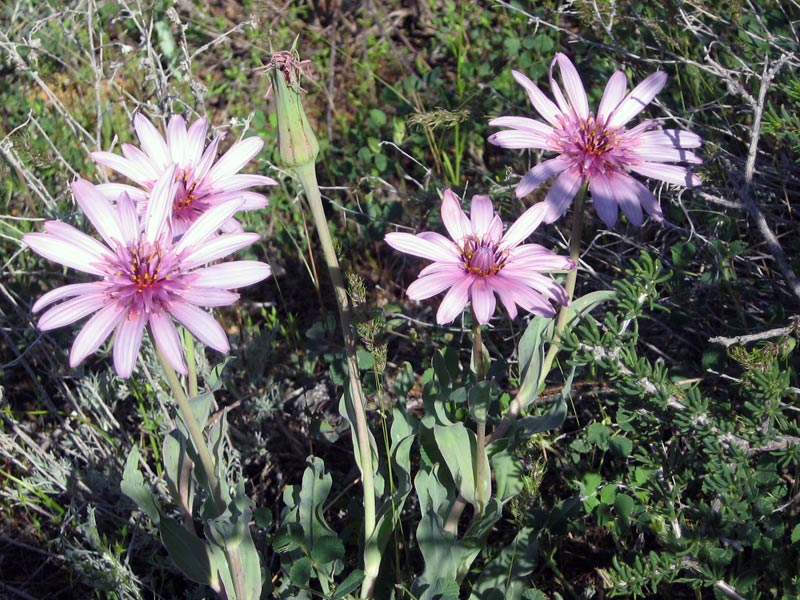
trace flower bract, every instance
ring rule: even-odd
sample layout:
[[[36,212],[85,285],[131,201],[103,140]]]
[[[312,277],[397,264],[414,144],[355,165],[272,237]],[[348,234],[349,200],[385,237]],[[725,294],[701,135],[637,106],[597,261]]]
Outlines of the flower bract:
[[[465,214],[455,194],[449,189],[443,193],[442,218],[451,239],[434,232],[425,232],[415,235],[395,231],[386,235],[386,242],[397,250],[434,261],[422,270],[418,279],[408,287],[407,296],[414,300],[422,300],[448,290],[438,309],[436,320],[440,325],[451,322],[462,313],[469,301],[477,322],[486,325],[494,314],[497,296],[512,318],[517,316],[517,305],[536,315],[552,316],[556,313],[551,302],[568,304],[569,300],[564,289],[544,272],[569,270],[575,267],[573,262],[537,244],[521,244],[541,224],[544,213],[541,203],[529,209],[504,233],[502,221],[495,212],[489,197],[480,195],[473,196],[470,217]]]
[[[687,168],[668,163],[699,164],[703,162],[690,150],[700,146],[702,140],[696,134],[678,129],[663,129],[659,121],[647,120],[630,129],[624,127],[649,104],[666,83],[666,72],[654,72],[628,93],[625,73],[616,71],[608,81],[596,114],[590,111],[586,92],[576,68],[564,54],[557,53],[550,67],[550,84],[554,103],[524,74],[514,71],[513,76],[525,89],[533,106],[545,121],[523,117],[505,116],[491,120],[489,125],[509,128],[490,135],[488,141],[501,147],[515,149],[537,149],[554,152],[559,155],[540,163],[528,171],[516,188],[516,195],[523,198],[551,177],[557,176],[545,199],[546,210],[545,223],[552,223],[564,213],[582,185],[587,184],[599,217],[610,227],[616,223],[619,209],[637,226],[643,222],[643,211],[658,220],[663,218],[658,201],[651,191],[629,173],[634,173],[676,185],[691,187],[699,185],[701,180]],[[564,92],[552,73],[557,65],[560,71]]]

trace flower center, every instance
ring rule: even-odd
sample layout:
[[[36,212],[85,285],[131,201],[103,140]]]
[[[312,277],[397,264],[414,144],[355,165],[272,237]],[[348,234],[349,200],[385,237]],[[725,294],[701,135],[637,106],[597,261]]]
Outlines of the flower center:
[[[147,245],[140,244],[139,246],[135,246],[130,249],[130,261],[129,268],[130,278],[138,293],[142,293],[146,290],[156,285],[159,279],[163,254],[159,246],[154,244],[152,248],[146,248]]]
[[[581,123],[575,134],[575,144],[581,148],[585,153],[595,157],[599,157],[613,149],[616,145],[617,141],[613,131],[610,131],[598,123],[593,115],[590,114],[589,118]]]
[[[133,314],[137,312],[153,312],[159,310],[163,303],[168,302],[171,294],[182,287],[180,280],[181,271],[177,259],[173,253],[162,250],[161,244],[139,241],[127,247],[118,247],[115,260],[110,263],[112,268],[107,279],[111,284],[109,293],[116,301],[129,303]]]
[[[464,267],[467,272],[477,277],[486,278],[497,274],[505,265],[507,254],[505,250],[499,250],[496,242],[490,240],[480,239],[473,237],[467,237],[462,241],[461,252],[461,258]]]
[[[578,169],[583,176],[589,177],[618,168],[625,162],[625,154],[620,147],[620,140],[617,129],[608,129],[603,122],[598,122],[592,113],[585,120],[574,117],[562,123],[562,127],[556,130],[554,142],[557,150],[571,158],[574,167]]]
[[[173,213],[180,213],[185,210],[191,209],[193,203],[197,199],[194,193],[197,182],[193,180],[188,170],[179,172],[177,177],[180,184],[173,203]]]

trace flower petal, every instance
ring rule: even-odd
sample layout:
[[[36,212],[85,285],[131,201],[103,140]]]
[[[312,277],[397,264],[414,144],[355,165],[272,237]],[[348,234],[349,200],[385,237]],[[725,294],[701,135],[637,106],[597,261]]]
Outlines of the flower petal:
[[[271,272],[269,265],[258,261],[248,260],[243,260],[214,265],[194,272],[193,274],[195,278],[192,282],[192,286],[204,288],[232,289],[247,286],[263,280],[270,276]]]
[[[473,283],[474,279],[470,277],[466,277],[453,285],[443,299],[437,312],[436,321],[440,324],[446,324],[451,322],[462,313],[469,299],[469,289]]]
[[[226,290],[210,288],[191,288],[180,292],[181,299],[194,305],[205,307],[212,307],[227,306],[235,303],[241,296],[237,293],[231,292]]]
[[[702,144],[702,140],[699,135],[688,131],[673,129],[657,129],[640,133],[637,136],[640,142],[640,146],[657,147],[655,146],[678,148],[697,148]]]
[[[184,166],[197,164],[202,155],[203,149],[208,128],[208,119],[202,118],[193,122],[188,130],[186,143],[185,158],[187,162]]]
[[[121,320],[125,317],[126,309],[115,302],[107,305],[94,315],[84,326],[74,340],[69,357],[69,364],[73,368],[80,364],[87,356],[95,352],[103,343]]]
[[[97,266],[104,261],[103,257],[99,257],[95,254],[88,252],[83,248],[76,246],[61,238],[45,233],[30,233],[23,236],[23,241],[37,254],[49,260],[80,271],[102,276],[106,273]]]
[[[449,248],[422,236],[399,232],[391,232],[385,235],[385,242],[396,250],[409,254],[430,260],[448,262],[459,262],[459,257],[455,244],[448,240]]]
[[[139,220],[134,202],[126,192],[122,193],[117,204],[117,217],[120,230],[123,239],[121,240],[124,245],[130,245],[139,239]]]
[[[144,218],[144,239],[149,242],[155,242],[164,235],[170,226],[173,206],[177,191],[178,183],[176,179],[177,166],[173,164],[163,172],[155,184],[151,193]]]
[[[171,366],[178,372],[183,374],[187,374],[187,368],[180,339],[178,333],[172,320],[169,315],[163,312],[155,312],[150,314],[149,323],[150,332],[155,345]]]
[[[561,76],[570,105],[581,119],[587,119],[589,115],[589,108],[588,101],[584,87],[580,77],[574,65],[564,53],[556,53],[555,59],[560,67]]]
[[[408,288],[406,293],[409,299],[414,300],[423,300],[434,296],[456,284],[462,279],[467,276],[463,270],[458,267],[450,267],[452,268],[440,270],[421,277],[412,283]]]
[[[500,248],[507,249],[513,248],[519,244],[531,234],[542,222],[546,214],[546,207],[544,203],[538,203],[527,209],[507,230],[500,243]]]
[[[473,235],[473,231],[471,223],[462,209],[458,198],[453,191],[448,188],[444,192],[441,208],[442,219],[447,230],[452,239],[457,243],[467,237]]]
[[[183,302],[175,302],[170,305],[170,313],[194,335],[200,341],[222,353],[227,353],[230,349],[229,343],[224,331],[220,325],[213,317],[203,310],[191,304]]]
[[[127,193],[130,198],[136,203],[142,202],[147,199],[147,191],[137,187],[119,183],[103,183],[95,185],[95,190],[103,196],[107,200],[111,202],[116,202],[123,193]]]
[[[532,192],[543,182],[567,169],[571,162],[569,158],[562,156],[557,157],[538,164],[527,172],[518,185],[515,192],[518,198],[523,198]]]
[[[618,213],[618,201],[613,187],[607,178],[599,175],[590,178],[589,188],[596,210],[602,221],[610,228],[614,226],[616,222]]]
[[[120,322],[116,329],[113,344],[113,358],[115,370],[120,377],[127,378],[132,374],[139,352],[147,318],[145,313],[141,312],[135,315],[130,314]]]
[[[554,129],[550,126],[540,121],[525,117],[507,116],[502,116],[490,120],[489,126],[507,127],[521,131],[523,131],[546,138],[554,133]]]
[[[171,162],[169,151],[166,142],[160,133],[152,123],[145,117],[141,113],[137,113],[134,118],[134,126],[143,151],[148,155],[158,169],[165,169]]]
[[[143,186],[146,186],[153,181],[153,173],[143,167],[140,163],[131,161],[123,157],[113,153],[104,151],[95,151],[90,153],[90,156],[94,162],[109,168]]]
[[[34,304],[31,311],[35,313],[55,302],[68,298],[81,295],[90,295],[96,293],[102,293],[106,286],[101,282],[69,284],[51,290],[40,297]]]
[[[118,214],[104,196],[96,190],[93,184],[83,179],[79,179],[72,183],[71,188],[78,204],[92,224],[110,247],[114,248],[117,244],[125,241],[118,219]]]
[[[627,79],[625,75],[622,71],[615,71],[609,79],[606,86],[599,105],[597,113],[597,120],[601,123],[606,123],[610,114],[617,108],[624,98],[627,90]]]
[[[542,117],[555,127],[559,126],[558,118],[562,114],[558,107],[525,75],[517,71],[512,71],[512,74],[516,81],[525,89],[534,108]]]
[[[209,186],[210,189],[223,191],[227,193],[234,192],[256,186],[267,186],[278,185],[275,180],[266,176],[254,174],[235,174],[223,178],[215,179],[208,178],[206,179],[214,185]],[[206,186],[202,186],[199,190],[200,194],[205,190]]]
[[[629,165],[630,170],[645,176],[660,180],[672,184],[687,187],[695,187],[701,185],[702,182],[700,178],[687,169],[683,167],[658,163],[643,162]]]
[[[181,115],[173,115],[168,122],[166,139],[170,160],[182,168],[186,166],[189,162],[189,158],[187,154],[188,146],[188,136],[185,121]]]
[[[471,202],[470,215],[472,230],[477,238],[483,238],[488,232],[492,224],[494,213],[493,206],[491,200],[488,196],[480,195],[474,195]]]
[[[185,269],[191,269],[225,257],[243,248],[252,244],[260,239],[260,235],[256,233],[242,233],[240,234],[227,234],[218,236],[213,238],[207,242],[191,248],[181,261]]]
[[[257,136],[252,136],[241,141],[233,145],[216,163],[208,174],[208,179],[213,180],[222,179],[238,172],[254,157],[259,153],[264,144],[263,140]]]
[[[238,200],[233,200],[213,207],[204,212],[188,229],[175,246],[175,251],[177,255],[185,250],[201,244],[219,230],[223,223],[234,215],[242,205],[242,201]]]
[[[576,170],[570,169],[564,171],[557,177],[545,198],[544,203],[547,207],[546,214],[543,220],[547,224],[552,223],[564,213],[575,196],[583,182],[581,176]]]
[[[547,138],[538,134],[527,131],[511,129],[493,133],[487,139],[489,143],[507,149],[540,149],[544,150],[553,149]]]
[[[472,309],[476,319],[481,324],[487,324],[493,315],[496,307],[496,299],[493,290],[488,287],[485,280],[480,279],[475,281],[470,289],[470,293]]]
[[[72,298],[50,309],[43,314],[39,320],[38,325],[39,329],[43,331],[47,331],[65,326],[75,322],[92,313],[96,312],[104,307],[110,300],[106,295],[99,292],[95,292],[90,294],[83,294],[77,297]]]
[[[651,74],[631,91],[628,95],[617,107],[613,112],[608,120],[607,127],[612,128],[622,127],[647,106],[663,88],[667,80],[667,74],[661,70]]]

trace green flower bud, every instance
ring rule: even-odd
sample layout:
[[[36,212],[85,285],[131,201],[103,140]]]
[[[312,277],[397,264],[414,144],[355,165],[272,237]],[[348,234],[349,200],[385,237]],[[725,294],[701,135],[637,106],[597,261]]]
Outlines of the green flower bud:
[[[278,129],[278,141],[280,157],[284,166],[293,168],[314,162],[319,152],[318,142],[305,114],[301,100],[299,80],[305,61],[299,62],[296,51],[286,51],[273,54],[270,65],[270,74],[271,86],[275,94]]]

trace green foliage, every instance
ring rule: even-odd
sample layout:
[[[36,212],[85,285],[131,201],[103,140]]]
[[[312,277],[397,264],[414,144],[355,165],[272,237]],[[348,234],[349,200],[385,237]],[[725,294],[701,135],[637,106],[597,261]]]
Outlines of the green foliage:
[[[114,598],[207,597],[209,592],[180,576],[231,588],[230,578],[213,582],[229,541],[246,567],[252,595],[265,575],[265,596],[272,578],[258,569],[278,553],[275,596],[300,598],[357,596],[367,562],[381,564],[378,586],[399,598],[549,598],[590,596],[794,598],[800,596],[798,494],[797,333],[787,328],[797,304],[749,212],[743,211],[743,180],[762,72],[796,49],[797,6],[785,3],[617,3],[604,0],[572,3],[368,3],[290,3],[276,13],[259,4],[91,2],[11,2],[0,8],[0,238],[3,341],[0,345],[0,446],[5,536],[0,545],[9,585],[35,598],[63,594]],[[59,284],[83,281],[31,255],[19,241],[47,217],[82,227],[67,186],[77,176],[104,181],[87,152],[136,141],[129,122],[136,110],[158,119],[173,113],[206,117],[232,140],[251,130],[266,140],[255,171],[277,178],[268,210],[246,215],[245,229],[261,232],[263,243],[251,257],[270,260],[276,277],[256,291],[243,292],[241,309],[220,314],[233,346],[230,358],[198,357],[220,405],[203,404],[200,419],[217,416],[210,440],[231,484],[224,514],[191,518],[208,500],[207,483],[185,430],[176,429],[148,347],[134,380],[119,381],[102,355],[73,371],[64,366],[74,331],[38,332],[31,325],[33,299]],[[578,289],[596,290],[576,298],[553,375],[541,376],[553,328],[548,319],[494,319],[487,333],[488,381],[477,383],[467,357],[469,326],[431,327],[433,300],[411,305],[403,296],[412,265],[384,248],[383,235],[400,224],[414,231],[440,226],[436,193],[446,186],[494,195],[504,219],[545,196],[547,185],[519,201],[510,187],[543,156],[532,152],[502,152],[485,142],[489,117],[535,112],[509,71],[519,69],[546,90],[550,61],[557,50],[574,58],[595,109],[608,74],[621,68],[633,84],[658,68],[671,76],[656,106],[643,114],[701,134],[704,186],[698,193],[652,186],[665,213],[665,223],[605,230],[589,210]],[[315,77],[302,82],[321,149],[318,170],[345,273],[351,274],[361,375],[369,402],[377,502],[376,530],[366,551],[358,534],[362,517],[347,431],[354,415],[334,406],[346,378],[328,284],[290,175],[277,167],[276,122],[256,69],[273,49],[287,48],[298,32]],[[796,211],[800,84],[795,56],[778,71],[768,90],[752,182],[753,197],[797,274],[800,249]],[[454,515],[459,493],[475,501],[476,423],[485,421],[490,435],[511,403],[520,397],[528,410],[486,448],[491,501],[481,514]],[[777,328],[784,334],[724,347],[707,339]],[[559,251],[568,229],[559,223],[538,229],[534,240]],[[243,469],[255,510],[233,474]],[[324,391],[322,400],[299,406],[310,390]],[[278,513],[282,493],[287,506],[274,526],[268,506]]]
[[[793,491],[782,474],[797,467],[797,424],[784,401],[791,392],[792,378],[788,363],[793,360],[794,340],[751,351],[735,346],[731,353],[744,368],[736,392],[720,397],[712,387],[680,382],[660,360],[652,361],[640,354],[637,322],[646,306],[658,309],[658,293],[666,281],[658,262],[644,254],[626,270],[624,283],[616,286],[620,297],[601,323],[589,318],[569,342],[576,364],[590,367],[600,377],[609,379],[615,393],[603,396],[602,419],[587,424],[569,445],[571,451],[561,468],[582,477],[578,487],[588,519],[609,532],[617,550],[607,574],[613,584],[612,596],[636,596],[659,595],[680,581],[698,589],[713,588],[721,580],[732,584],[739,593],[749,596],[796,593],[798,583],[791,567],[800,557],[791,542],[792,519],[787,511]],[[650,549],[646,559],[630,550],[637,536],[644,536]],[[655,435],[661,440],[660,449],[650,442]],[[747,566],[743,571],[737,564],[746,557]]]

